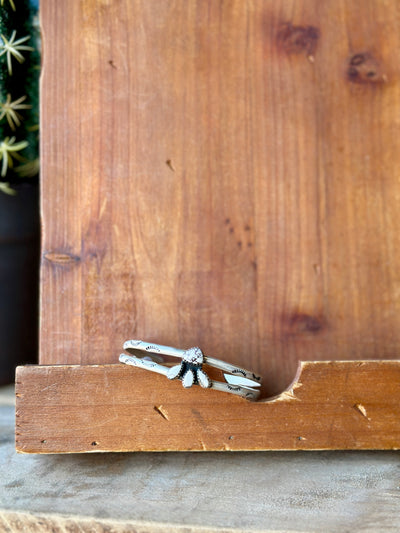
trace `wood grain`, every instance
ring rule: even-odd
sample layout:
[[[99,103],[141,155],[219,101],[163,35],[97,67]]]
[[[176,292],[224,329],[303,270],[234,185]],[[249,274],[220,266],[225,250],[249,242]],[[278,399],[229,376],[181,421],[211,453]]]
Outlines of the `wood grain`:
[[[5,511],[0,511],[0,528],[4,531],[9,532],[28,531],[46,533],[63,533],[66,531],[69,533],[129,533],[205,533],[205,528],[193,526],[182,525],[160,524],[152,522],[143,523],[143,521],[126,521],[117,519],[92,518],[85,516],[62,516],[53,513],[49,514],[41,512],[36,513]],[[206,529],[211,533],[236,533],[239,529],[213,527]]]
[[[17,451],[25,453],[58,453],[112,451],[193,451],[359,449],[400,449],[400,361],[363,361],[359,362],[304,362],[299,366],[297,378],[288,389],[273,399],[252,403],[229,394],[199,388],[183,389],[180,382],[169,382],[164,376],[121,365],[72,365],[18,367],[17,373],[16,395],[17,399],[17,428],[16,443]]]
[[[268,394],[278,393],[291,382],[298,360],[363,359],[398,358],[400,351],[400,219],[399,142],[400,90],[399,81],[400,9],[398,1],[350,0],[259,1],[175,0],[76,0],[41,0],[41,15],[44,37],[41,124],[43,244],[41,274],[41,364],[87,364],[116,362],[124,339],[137,338],[185,348],[200,344],[205,353],[251,368],[264,375]]]

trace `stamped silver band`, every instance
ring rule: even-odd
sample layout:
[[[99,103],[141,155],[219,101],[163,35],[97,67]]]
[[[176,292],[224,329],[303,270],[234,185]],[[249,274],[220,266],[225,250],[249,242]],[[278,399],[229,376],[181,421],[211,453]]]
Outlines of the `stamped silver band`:
[[[257,399],[260,393],[259,388],[263,379],[260,376],[248,370],[214,358],[203,355],[202,351],[197,346],[186,350],[146,342],[139,340],[129,340],[124,343],[124,349],[132,355],[121,354],[119,358],[120,362],[164,375],[169,379],[181,379],[183,387],[188,388],[195,384],[208,388],[234,394],[253,401]],[[222,370],[226,382],[211,380],[203,369],[203,364]],[[180,364],[171,367],[160,364],[163,355],[181,359]]]

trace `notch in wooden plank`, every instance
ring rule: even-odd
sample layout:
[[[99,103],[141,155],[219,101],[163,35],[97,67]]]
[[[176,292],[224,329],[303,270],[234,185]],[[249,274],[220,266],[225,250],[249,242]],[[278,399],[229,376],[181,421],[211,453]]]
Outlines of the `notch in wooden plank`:
[[[231,395],[198,387],[184,390],[179,382],[171,382],[160,376],[122,365],[67,365],[18,367],[16,375],[16,448],[19,453],[54,453],[140,451],[216,451],[265,450],[400,449],[400,361],[370,361],[301,362],[293,384],[277,397],[253,403]]]

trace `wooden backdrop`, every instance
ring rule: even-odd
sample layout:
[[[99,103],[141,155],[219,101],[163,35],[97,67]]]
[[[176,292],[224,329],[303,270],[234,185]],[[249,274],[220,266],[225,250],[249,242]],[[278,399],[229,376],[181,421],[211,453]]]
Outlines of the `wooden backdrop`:
[[[208,354],[250,367],[265,376],[267,395],[280,391],[293,379],[298,360],[399,358],[400,350],[400,135],[400,88],[399,84],[400,4],[392,0],[41,0],[44,55],[43,60],[41,127],[43,237],[41,275],[40,364],[88,364],[117,362],[124,339],[136,338],[183,347],[198,345]]]

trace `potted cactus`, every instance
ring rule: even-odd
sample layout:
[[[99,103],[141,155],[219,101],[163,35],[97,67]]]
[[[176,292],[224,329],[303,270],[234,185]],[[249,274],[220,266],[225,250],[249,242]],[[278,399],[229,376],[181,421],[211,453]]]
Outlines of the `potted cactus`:
[[[40,68],[39,34],[36,3],[29,0],[0,0],[0,383],[12,382],[16,364],[33,361],[36,357],[37,345],[39,230],[38,176],[39,172],[38,143],[39,118],[38,113],[38,83]]]

